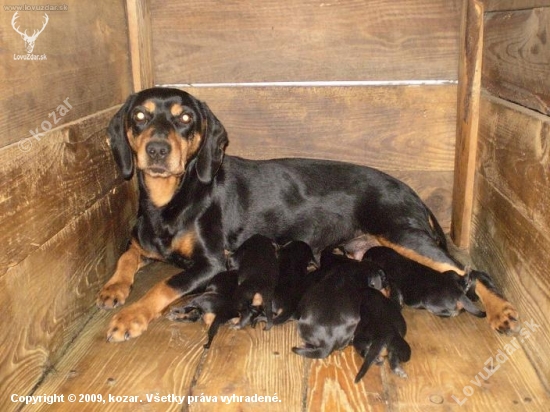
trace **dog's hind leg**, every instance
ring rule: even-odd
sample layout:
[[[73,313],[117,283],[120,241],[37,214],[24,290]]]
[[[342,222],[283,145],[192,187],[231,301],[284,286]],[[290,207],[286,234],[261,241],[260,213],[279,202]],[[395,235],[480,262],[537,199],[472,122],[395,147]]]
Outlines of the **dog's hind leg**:
[[[401,362],[406,362],[410,360],[411,354],[411,349],[409,344],[400,336],[395,336],[389,346],[388,352],[388,359],[392,372],[401,377],[402,378],[407,378],[408,376],[401,366]]]

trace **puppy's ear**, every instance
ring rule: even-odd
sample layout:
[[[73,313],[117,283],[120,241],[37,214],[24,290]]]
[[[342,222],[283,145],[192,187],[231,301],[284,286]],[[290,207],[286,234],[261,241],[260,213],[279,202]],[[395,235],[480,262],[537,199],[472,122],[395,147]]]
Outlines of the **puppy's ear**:
[[[115,161],[122,173],[124,179],[128,180],[132,178],[134,170],[133,154],[129,144],[126,132],[126,116],[129,110],[132,106],[135,100],[136,94],[129,96],[127,100],[111,120],[107,129],[110,141],[110,145]]]
[[[227,132],[221,123],[211,111],[205,103],[201,102],[201,106],[203,118],[203,122],[205,122],[204,133],[204,142],[197,156],[196,169],[199,180],[205,184],[211,183],[214,177],[217,173],[222,163],[224,154],[228,141]]]

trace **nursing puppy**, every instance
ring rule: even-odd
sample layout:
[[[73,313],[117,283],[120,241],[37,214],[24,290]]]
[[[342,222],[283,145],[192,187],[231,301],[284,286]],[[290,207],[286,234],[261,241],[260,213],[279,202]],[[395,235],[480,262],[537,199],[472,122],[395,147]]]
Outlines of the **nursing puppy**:
[[[277,314],[273,321],[273,325],[278,325],[283,323],[290,319],[294,314],[301,298],[307,289],[308,283],[308,266],[314,259],[312,250],[305,242],[299,241],[293,241],[281,248],[278,252],[279,276],[277,285],[274,293],[273,308],[273,312]]]
[[[353,346],[364,359],[363,363],[355,379],[355,383],[359,382],[373,363],[378,363],[382,352],[386,350],[391,369],[395,374],[406,379],[407,375],[400,364],[409,361],[411,354],[411,349],[409,345],[404,339],[406,332],[406,324],[400,310],[400,306],[394,301],[385,297],[378,290],[368,289],[364,292],[360,310],[360,320],[354,335]]]
[[[381,266],[385,272],[392,289],[392,296],[399,300],[399,303],[416,308],[426,309],[436,315],[446,317],[458,315],[462,309],[478,317],[485,317],[486,313],[482,311],[465,295],[470,288],[475,288],[471,275],[460,276],[453,271],[441,273],[406,258],[387,247],[375,247],[368,250],[365,254],[364,259],[374,262]]]
[[[332,351],[342,349],[352,341],[356,327],[360,319],[360,307],[363,295],[370,286],[386,287],[386,282],[384,273],[379,266],[371,262],[359,262],[340,256],[332,256],[326,250],[322,256],[320,272],[326,271],[326,275],[306,292],[299,304],[297,310],[299,334],[304,342],[304,347],[292,347],[293,352],[299,355],[310,358],[326,358]]]
[[[196,297],[183,307],[173,307],[168,315],[171,320],[190,321],[195,321],[201,318],[208,327],[208,340],[203,348],[209,348],[215,335],[216,335],[220,326],[239,316],[239,314],[233,302],[233,296],[237,287],[238,273],[236,270],[229,270],[218,274],[210,281],[204,292]]]
[[[278,277],[278,265],[275,246],[270,239],[261,235],[254,235],[243,243],[229,259],[229,268],[238,270],[238,285],[232,297],[240,315],[240,320],[235,324],[235,328],[239,329],[244,327],[252,322],[254,327],[256,322],[255,318],[262,314],[262,306],[266,319],[266,325],[264,330],[269,330],[273,324],[272,304],[274,292]]]

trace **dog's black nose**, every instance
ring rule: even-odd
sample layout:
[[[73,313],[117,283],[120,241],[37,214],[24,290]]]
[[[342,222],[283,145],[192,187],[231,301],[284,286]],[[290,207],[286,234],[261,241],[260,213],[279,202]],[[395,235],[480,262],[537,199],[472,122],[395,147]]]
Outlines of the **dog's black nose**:
[[[171,151],[171,147],[169,143],[164,141],[154,141],[148,143],[146,147],[146,151],[149,157],[153,160],[162,160],[168,156]]]

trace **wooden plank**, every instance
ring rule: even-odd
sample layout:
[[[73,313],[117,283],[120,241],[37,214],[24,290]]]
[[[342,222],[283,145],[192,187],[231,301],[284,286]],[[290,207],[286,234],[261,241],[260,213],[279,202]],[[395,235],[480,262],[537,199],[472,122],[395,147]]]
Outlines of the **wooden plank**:
[[[434,212],[445,229],[449,230],[453,181],[456,116],[456,85],[412,87],[401,86],[379,87],[339,87],[215,88],[193,87],[186,90],[206,102],[228,130],[230,142],[227,153],[247,158],[262,159],[281,157],[303,157],[345,161],[375,167],[404,180],[416,190]]]
[[[128,23],[129,42],[132,68],[133,85],[135,92],[154,86],[154,78],[152,57],[152,34],[149,0],[127,0],[126,4]]]
[[[46,378],[36,393],[56,393],[65,397],[65,403],[50,405],[41,404],[24,408],[24,412],[39,411],[74,411],[75,407],[80,411],[94,411],[99,409],[105,411],[181,411],[188,403],[148,401],[147,395],[163,397],[170,395],[187,396],[195,372],[202,359],[205,332],[200,324],[180,324],[161,319],[151,324],[147,333],[137,339],[119,344],[106,343],[105,336],[108,324],[114,311],[96,311],[95,315],[62,360]],[[147,289],[164,277],[176,273],[179,269],[160,263],[156,263],[139,271],[129,303],[133,302],[145,293]],[[100,394],[106,403],[85,402],[69,403],[66,398],[71,394]],[[115,402],[118,396],[135,396],[140,398],[138,402]],[[109,395],[113,401],[109,403]]]
[[[356,87],[203,88],[199,87],[185,89],[206,103],[228,130],[230,143],[228,147],[228,153],[250,158],[263,159],[278,157],[303,157],[339,160],[369,165],[383,170],[406,171],[453,171],[456,117],[456,85],[412,87],[404,86]]]
[[[468,248],[473,197],[478,126],[479,118],[479,99],[481,88],[481,67],[483,36],[483,6],[476,0],[464,0],[461,35],[461,46],[459,64],[458,108],[457,121],[457,136],[455,154],[455,168],[453,192],[453,200],[451,236],[455,244],[460,248]]]
[[[550,180],[550,166],[548,141],[550,141],[550,118],[488,95],[484,94],[481,101],[480,148],[477,170],[494,188],[508,198],[518,212],[530,220],[540,233],[550,232],[550,195],[547,184]]]
[[[530,10],[487,14],[485,20],[485,29],[483,59],[482,85],[494,95],[533,109],[545,114],[550,114],[550,57],[550,49],[548,45],[548,34],[550,27],[550,8],[541,8]]]
[[[506,11],[519,10],[530,9],[538,7],[550,7],[550,0],[480,0],[483,2],[485,11],[487,12],[498,11]]]
[[[104,334],[112,312],[101,312],[92,319],[67,353],[36,390],[34,394],[79,394],[83,393],[119,396],[139,396],[140,402],[130,404],[116,403],[97,404],[90,402],[78,403],[78,410],[123,410],[154,411],[177,410],[212,410],[221,411],[266,409],[272,411],[364,410],[387,411],[455,410],[478,411],[492,410],[491,404],[503,411],[520,408],[543,412],[549,399],[524,353],[518,349],[502,364],[494,363],[495,373],[487,382],[480,378],[481,389],[470,382],[486,365],[487,359],[514,342],[513,338],[498,336],[487,327],[485,320],[465,315],[450,319],[440,319],[426,312],[404,309],[409,329],[407,338],[414,350],[411,361],[403,365],[410,377],[406,381],[389,375],[387,364],[383,368],[373,367],[359,386],[351,383],[361,359],[349,348],[322,361],[306,361],[290,352],[290,347],[300,342],[293,322],[265,333],[262,329],[235,331],[222,327],[211,349],[206,353],[201,349],[206,337],[200,324],[177,324],[161,319],[152,323],[146,334],[135,340],[119,344],[104,343]],[[196,396],[229,396],[240,393],[250,394],[254,389],[259,395],[277,392],[283,402],[264,404],[195,402],[190,407],[172,402],[159,403],[147,402],[147,395],[190,394]],[[137,298],[161,277],[168,276],[178,269],[155,263],[138,275],[131,301]],[[28,406],[22,412],[74,410],[75,405],[66,402],[62,404]],[[466,397],[462,392],[465,386],[476,388],[462,407],[451,396],[461,401]]]
[[[440,318],[424,311],[405,309],[404,314],[408,327],[407,340],[411,346],[412,352],[411,360],[402,366],[409,375],[409,379],[402,379],[390,373],[388,365],[385,365],[384,379],[391,405],[396,405],[392,410],[405,411],[480,411],[497,410],[508,411],[517,408],[533,411],[544,411],[549,398],[525,354],[521,349],[517,349],[505,360],[498,362],[494,357],[509,344],[515,344],[513,338],[499,336],[488,327],[486,321],[466,314],[453,318]],[[490,366],[490,357],[493,357],[494,375],[485,380],[477,374],[488,375],[484,368]],[[465,389],[468,385],[473,390]],[[472,382],[479,382],[479,386]]]
[[[0,255],[0,278],[8,268],[16,265],[62,229],[75,217],[86,210],[122,181],[109,149],[106,134],[106,126],[117,109],[109,109],[57,129],[44,136],[40,141],[29,139],[25,152],[19,145],[13,145],[0,150],[0,174],[7,177],[0,181],[0,224],[2,228],[0,239],[4,253]]]
[[[196,382],[191,389],[190,396],[218,396],[215,410],[226,411],[256,411],[260,408],[266,411],[300,411],[302,404],[302,396],[305,392],[303,375],[305,359],[292,353],[291,348],[299,343],[299,336],[294,323],[288,323],[265,332],[262,325],[254,329],[248,327],[242,330],[232,330],[227,327],[222,327],[207,355]],[[277,397],[277,401],[261,403],[255,402],[247,402],[245,398],[235,398],[235,402],[228,402],[222,406],[221,396],[251,397],[256,395],[261,396]],[[199,401],[190,405],[189,412],[212,411],[212,404]]]
[[[529,339],[521,339],[521,344],[547,390],[550,390],[550,363],[549,359],[550,337],[550,322],[548,315],[550,308],[550,280],[547,275],[550,259],[547,252],[550,245],[548,233],[528,219],[516,208],[514,204],[491,185],[481,174],[478,178],[478,187],[474,212],[471,255],[475,264],[482,269],[487,269],[495,277],[503,292],[517,308],[523,322],[533,322],[540,325]]]
[[[226,83],[280,81],[383,80],[456,79],[461,0],[384,0],[373,2],[350,0],[334,2],[321,2],[310,0],[295,2],[281,2],[277,0],[264,0],[259,6],[256,1],[222,2],[213,0],[187,1],[184,8],[177,0],[151,2],[155,80],[155,84],[208,83]]]
[[[373,366],[358,385],[353,382],[362,362],[362,358],[356,354],[354,349],[350,346],[343,351],[334,353],[324,360],[316,360],[310,361],[308,388],[308,394],[306,402],[306,411],[370,411],[382,411],[391,410],[392,406],[389,401],[382,379],[380,367]]]
[[[113,271],[118,257],[126,246],[129,236],[130,223],[136,212],[137,197],[131,184],[125,183],[114,189],[72,221],[61,231],[15,267],[11,268],[0,280],[0,300],[3,312],[0,322],[0,328],[4,331],[1,337],[0,368],[0,403],[9,400],[12,393],[27,395],[41,380],[44,374],[58,362],[67,347],[84,326],[95,303],[96,294]],[[19,405],[10,403],[4,404],[11,409]]]
[[[132,89],[124,4],[107,0],[88,2],[69,0],[63,3],[69,7],[67,11],[48,12],[49,22],[37,39],[33,53],[38,56],[46,55],[46,60],[24,60],[14,59],[14,55],[27,55],[22,38],[10,25],[15,12],[3,12],[0,20],[0,36],[2,43],[0,50],[0,88],[2,92],[0,98],[0,148],[31,136],[30,130],[41,132],[44,127],[55,127],[116,105],[123,101]],[[42,26],[44,12],[18,12],[17,21],[21,30],[31,33]],[[50,116],[67,97],[72,107],[65,116]]]

